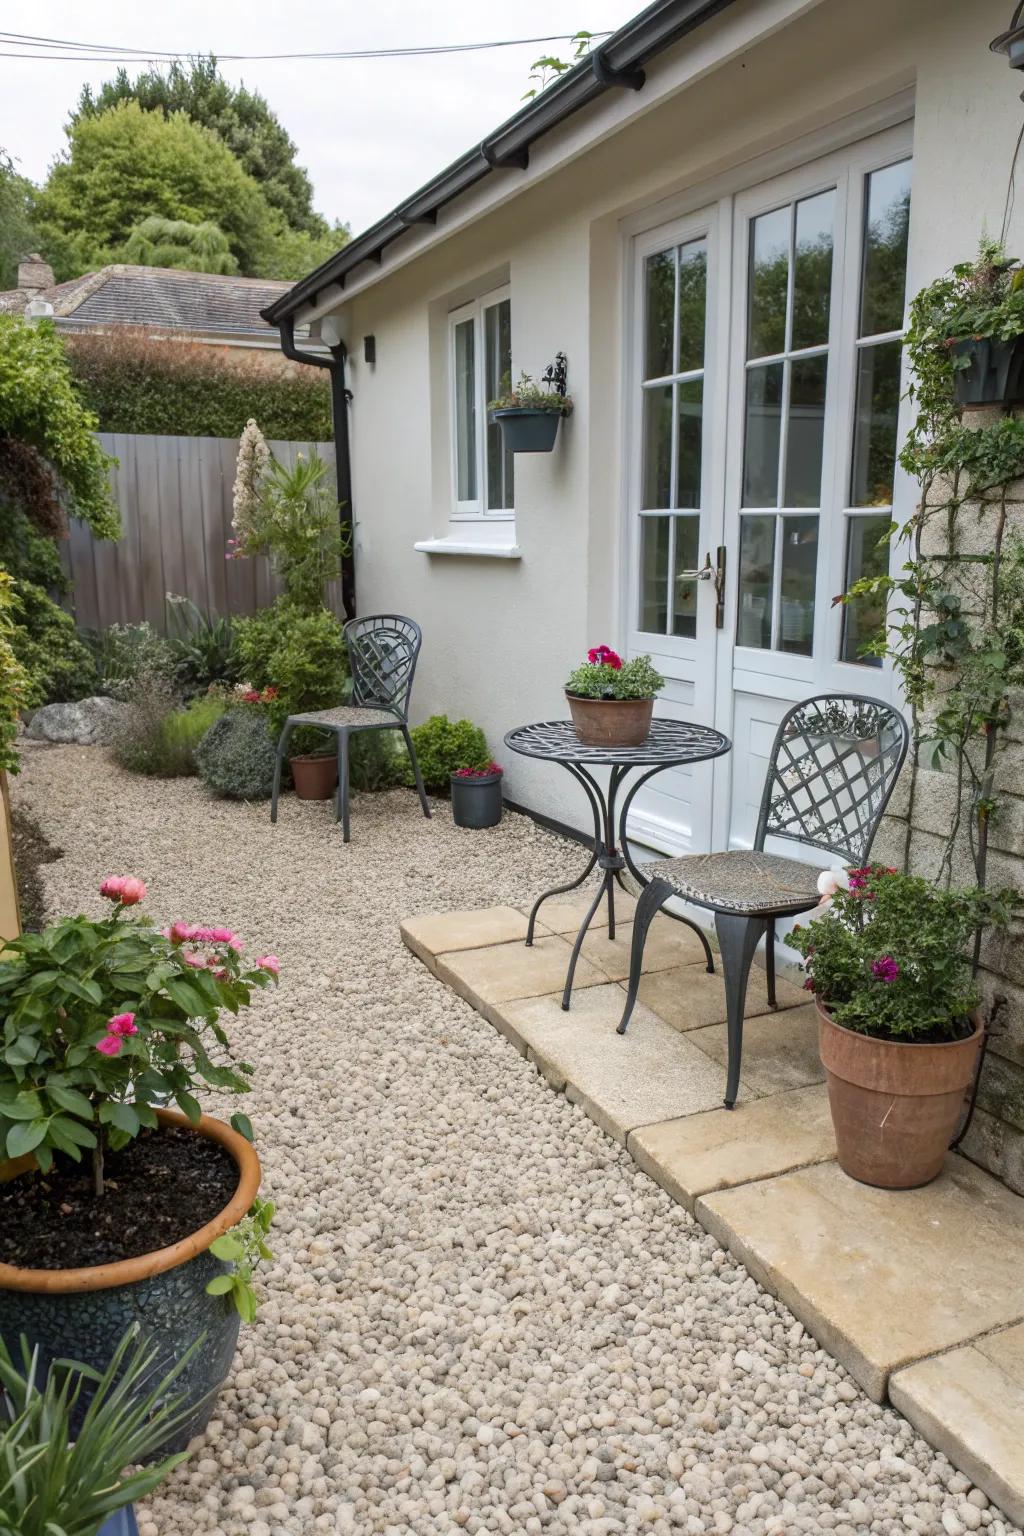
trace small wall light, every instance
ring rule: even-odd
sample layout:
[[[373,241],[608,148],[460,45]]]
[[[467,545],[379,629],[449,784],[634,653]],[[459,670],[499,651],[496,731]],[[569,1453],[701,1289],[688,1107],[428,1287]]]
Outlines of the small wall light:
[[[342,341],[342,327],[340,319],[333,315],[327,315],[320,320],[320,338],[323,344],[331,348],[339,346]]]
[[[367,364],[374,365],[376,361],[376,342],[375,335],[368,335],[363,337],[363,348],[364,360]]]
[[[1024,70],[1024,25],[1021,21],[1022,12],[1024,12],[1024,0],[1020,0],[1016,6],[1011,19],[1009,28],[990,42],[991,51],[1006,55],[1011,69]]]

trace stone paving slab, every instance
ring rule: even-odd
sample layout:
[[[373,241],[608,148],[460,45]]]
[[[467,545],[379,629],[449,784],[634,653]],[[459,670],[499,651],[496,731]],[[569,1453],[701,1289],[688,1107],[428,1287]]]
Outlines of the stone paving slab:
[[[435,959],[437,955],[515,941],[526,941],[527,921],[523,914],[513,907],[494,908],[421,915],[403,920],[399,927],[404,942],[431,970],[436,970]]]
[[[714,974],[708,974],[703,966],[689,965],[666,970],[658,970],[642,976],[638,997],[664,1021],[678,1030],[685,1031],[722,1022],[726,1019],[725,993],[719,967]],[[769,1011],[765,973],[755,965],[749,975],[745,1012],[746,1019]],[[780,1009],[806,1005],[807,993],[779,977],[777,981],[777,996]]]
[[[554,897],[544,902],[538,914],[538,925],[542,924],[551,932],[575,937],[596,893],[596,886],[589,886],[584,897],[570,893],[562,897]],[[621,890],[616,890],[614,904],[617,923],[631,923],[636,907],[636,898]],[[607,905],[604,901],[592,925],[596,928],[602,923],[607,928]],[[520,909],[527,917],[531,908],[527,906]]]
[[[1024,1526],[1024,1325],[977,1338],[971,1345],[919,1362],[895,1373],[888,1384],[891,1401],[932,1445],[941,1450],[1019,1526]]]
[[[445,953],[436,957],[435,970],[438,977],[490,1019],[494,1005],[518,998],[533,997],[562,991],[572,948],[565,939],[556,935],[538,937],[531,947],[515,942]],[[575,971],[574,988],[582,992],[589,987],[607,984],[604,975],[581,956]]]
[[[817,1016],[813,1005],[806,1005],[745,1019],[741,1062],[743,1078],[753,1092],[760,1095],[776,1094],[825,1081],[819,1053]],[[688,1040],[721,1064],[724,1076],[728,1058],[727,1026],[723,1023],[692,1030],[686,1034]]]
[[[642,1126],[628,1134],[627,1148],[640,1167],[692,1213],[700,1195],[772,1177],[835,1156],[835,1143],[825,1086],[810,1086],[745,1103],[730,1112],[722,1107],[657,1124]],[[690,1034],[686,1043],[695,1043],[695,1034]]]
[[[558,995],[503,1003],[500,1008],[506,1032],[517,1035],[547,1080],[581,1105],[606,1132],[622,1144],[634,1127],[693,1114],[721,1102],[725,1082],[717,1065],[643,1007],[637,1009],[626,1037],[614,1033],[622,1008],[622,990],[611,983],[575,993],[570,1011],[562,1011]]]
[[[704,969],[706,962],[700,939],[693,931],[660,913],[650,925],[644,949],[643,968],[645,973],[683,967],[698,963]],[[606,927],[593,926],[586,935],[581,952],[612,981],[627,979],[629,974],[633,929],[632,922],[617,923],[615,940],[609,940]]]
[[[763,1283],[778,1296],[876,1401],[884,1401],[890,1374],[917,1360],[1024,1318],[1021,1255],[1024,1250],[1024,1200],[960,1157],[951,1154],[941,1178],[923,1189],[897,1192],[875,1189],[849,1179],[835,1163],[824,1163],[779,1177],[699,1197],[695,1209],[698,1220]]]

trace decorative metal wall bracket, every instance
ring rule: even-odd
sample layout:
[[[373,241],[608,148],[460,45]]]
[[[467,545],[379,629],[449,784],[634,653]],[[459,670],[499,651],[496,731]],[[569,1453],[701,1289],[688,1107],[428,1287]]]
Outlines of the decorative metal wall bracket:
[[[563,351],[558,351],[553,362],[549,364],[542,377],[542,381],[550,386],[552,390],[564,398],[567,392],[567,358]]]

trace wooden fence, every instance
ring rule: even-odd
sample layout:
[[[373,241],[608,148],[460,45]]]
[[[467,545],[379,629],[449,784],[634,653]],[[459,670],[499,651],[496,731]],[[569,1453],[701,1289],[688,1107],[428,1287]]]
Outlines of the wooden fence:
[[[162,631],[167,627],[167,593],[188,597],[204,612],[217,615],[248,614],[272,601],[279,587],[266,558],[226,561],[225,554],[231,526],[237,439],[136,435],[99,433],[101,445],[120,462],[111,475],[124,529],[118,542],[99,541],[78,521],[73,522],[65,549],[65,562],[72,580],[71,602],[78,626],[91,629],[146,620]],[[334,444],[272,442],[269,446],[279,460],[292,465],[298,452],[315,452],[333,464]],[[329,593],[330,605],[340,612],[340,589]]]

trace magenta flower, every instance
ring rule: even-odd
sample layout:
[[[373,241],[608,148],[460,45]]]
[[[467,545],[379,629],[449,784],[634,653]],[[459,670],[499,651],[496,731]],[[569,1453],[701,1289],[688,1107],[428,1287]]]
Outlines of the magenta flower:
[[[182,958],[187,965],[193,968],[205,968],[206,964],[206,956],[199,952],[182,950]]]
[[[135,1022],[135,1014],[131,1012],[124,1012],[111,1017],[108,1027],[111,1034],[115,1036],[124,1036],[135,1035],[138,1031]]]
[[[607,645],[602,644],[592,648],[588,652],[588,661],[592,664],[609,666],[616,670],[620,670],[622,666],[621,657]]]
[[[147,892],[147,888],[143,881],[134,877],[111,876],[104,879],[100,887],[100,894],[107,899],[126,905],[133,905],[143,901]]]
[[[888,984],[896,980],[900,973],[900,967],[893,957],[887,955],[873,961],[871,965],[872,976]]]
[[[274,954],[267,954],[257,958],[255,963],[260,969],[264,970],[277,977],[280,971],[280,963],[278,957]]]
[[[177,921],[171,925],[168,936],[173,943],[178,944],[191,941],[196,933],[193,925]]]
[[[107,1035],[96,1044],[96,1050],[109,1057],[117,1056],[121,1050],[123,1041],[120,1035],[111,1033]]]

